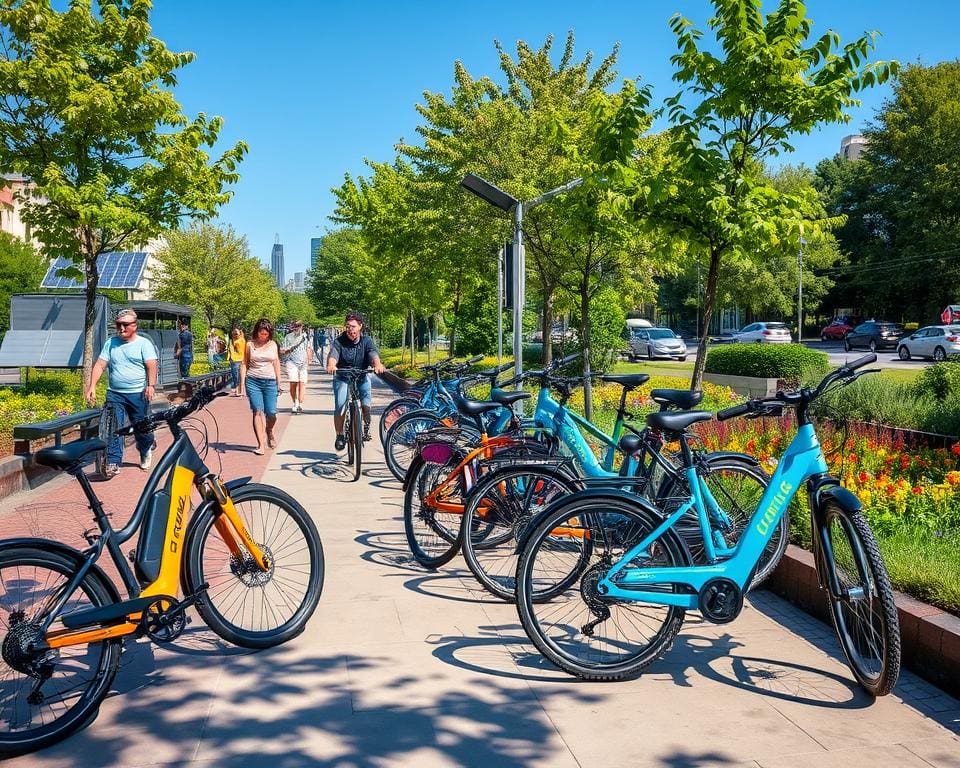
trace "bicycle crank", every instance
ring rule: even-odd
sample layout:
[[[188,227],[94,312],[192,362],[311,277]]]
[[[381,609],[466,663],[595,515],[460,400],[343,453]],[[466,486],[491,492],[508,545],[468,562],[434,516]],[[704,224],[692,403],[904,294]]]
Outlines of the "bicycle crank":
[[[160,643],[171,642],[179,637],[187,623],[184,604],[172,598],[163,597],[153,601],[146,608],[141,615],[140,624],[143,633],[153,641]]]
[[[743,607],[743,592],[736,582],[724,577],[710,579],[702,588],[699,593],[699,608],[704,618],[713,623],[721,624],[733,621],[739,614]]]

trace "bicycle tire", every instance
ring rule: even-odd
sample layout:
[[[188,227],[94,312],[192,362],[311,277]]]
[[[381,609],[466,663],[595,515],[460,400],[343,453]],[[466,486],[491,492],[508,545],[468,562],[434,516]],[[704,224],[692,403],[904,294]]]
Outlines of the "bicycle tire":
[[[105,480],[110,479],[107,474],[107,453],[110,443],[114,438],[117,427],[116,411],[112,405],[105,404],[101,411],[98,426],[98,437],[106,443],[107,446],[104,450],[95,452],[95,468],[98,475]]]
[[[456,452],[453,459],[443,465],[428,463],[419,458],[415,458],[409,469],[410,476],[404,494],[404,531],[411,553],[420,565],[433,571],[451,561],[460,549],[460,514],[437,510],[423,504],[423,498],[450,474],[460,464]]]
[[[346,443],[346,461],[347,465],[352,467],[354,460],[354,445],[352,437],[352,409],[348,403],[344,419],[343,433]]]
[[[500,599],[512,601],[516,598],[516,573],[520,547],[533,520],[555,501],[574,492],[578,486],[567,474],[555,468],[538,465],[516,465],[503,468],[489,474],[477,483],[467,499],[460,530],[460,549],[469,568],[479,583],[489,592]]]
[[[530,640],[545,657],[564,671],[586,680],[620,680],[634,677],[668,650],[684,621],[684,608],[602,598],[592,585],[629,549],[654,530],[661,522],[659,515],[628,499],[613,496],[580,498],[575,494],[547,510],[539,519],[524,544],[517,572],[517,602],[519,618]],[[671,567],[689,565],[689,557],[681,539],[670,529],[650,547],[650,558],[634,560],[635,565]],[[680,588],[675,585],[647,583],[644,590],[674,592]],[[626,636],[633,631],[641,634],[649,627],[649,635],[635,640]],[[585,550],[592,549],[585,564],[578,546]]]
[[[273,558],[270,570],[265,573],[259,570],[248,554],[242,562],[233,556],[213,523],[221,512],[212,504],[192,519],[188,535],[185,582],[190,594],[196,593],[201,585],[208,583],[209,587],[198,594],[196,606],[201,618],[219,636],[235,645],[256,649],[278,645],[300,634],[317,606],[323,587],[325,564],[321,539],[309,514],[293,497],[272,486],[250,483],[230,492],[234,505],[254,540]],[[258,619],[256,606],[247,604],[256,601],[258,595],[264,602],[259,611],[260,626],[250,626]],[[283,567],[282,576],[276,572]]]
[[[415,447],[416,435],[426,429],[440,424],[440,418],[432,412],[424,409],[409,412],[395,422],[388,432],[384,447],[384,455],[387,466],[393,476],[398,480],[403,481],[407,471],[416,454]]]
[[[422,407],[419,399],[404,396],[393,401],[385,408],[381,414],[378,427],[381,445],[385,444],[386,436],[389,429],[396,421],[399,417],[410,411],[420,409]]]
[[[78,571],[79,562],[59,552],[29,545],[13,545],[0,552],[0,631],[3,643],[3,657],[0,661],[0,758],[34,751],[58,742],[94,718],[102,701],[109,691],[119,665],[122,639],[116,638],[81,646],[67,646],[57,651],[55,665],[66,677],[56,672],[42,686],[43,701],[35,707],[26,700],[34,684],[34,678],[11,667],[8,662],[9,655],[15,652],[15,627],[37,622],[51,596]],[[78,589],[64,607],[64,613],[110,605],[118,598],[100,569],[95,567],[86,574]],[[54,709],[46,718],[39,712],[49,706]],[[30,728],[35,712],[40,721],[38,726]],[[89,668],[89,680],[83,681],[83,668]],[[14,594],[8,593],[8,585],[16,585]],[[37,608],[41,613],[30,614],[31,606]],[[61,709],[62,704],[72,699],[73,703]],[[55,621],[51,629],[63,628]],[[31,587],[37,588],[39,594],[30,593]],[[27,721],[14,720],[22,715]],[[4,572],[15,569],[17,574]]]
[[[753,462],[728,456],[711,458],[708,454],[705,458],[710,471],[704,478],[715,499],[730,519],[733,528],[723,534],[728,546],[734,546],[741,537],[769,483],[769,475]],[[753,574],[744,591],[752,590],[765,581],[778,566],[789,542],[789,510],[783,514],[776,530],[764,550]],[[677,523],[676,530],[683,538],[695,564],[706,563],[701,530],[695,512],[691,511],[685,518]],[[669,514],[671,509],[689,500],[689,491],[683,481],[680,490],[674,480],[668,476],[658,490],[655,504]],[[733,479],[737,476],[747,484],[738,483]]]
[[[848,512],[832,501],[826,501],[823,518],[830,543],[829,555],[821,549],[821,557],[831,557],[841,588],[846,591],[853,587],[860,588],[864,597],[858,601],[836,596],[827,588],[827,596],[834,627],[850,668],[861,687],[874,697],[886,695],[892,690],[898,678],[901,660],[901,641],[898,618],[892,587],[875,538],[861,512]]]
[[[351,415],[350,431],[348,438],[353,447],[351,459],[353,466],[353,482],[359,481],[362,471],[362,452],[363,448],[362,427],[362,415],[360,405],[355,399],[350,405]]]

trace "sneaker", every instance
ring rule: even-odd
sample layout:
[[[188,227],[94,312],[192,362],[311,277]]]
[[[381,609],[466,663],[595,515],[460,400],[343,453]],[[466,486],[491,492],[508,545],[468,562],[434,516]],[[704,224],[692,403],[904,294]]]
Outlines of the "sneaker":
[[[301,409],[299,401],[294,401],[292,408],[292,413],[297,413],[301,411]]]
[[[346,436],[338,434],[335,441],[335,450],[339,451],[343,451],[346,446]]]
[[[120,466],[116,464],[108,464],[105,471],[105,476],[108,478],[112,478],[120,473]]]
[[[370,426],[368,424],[364,426],[363,439],[364,442],[369,441],[372,439],[370,431]]]
[[[145,454],[141,456],[140,467],[143,470],[148,470],[152,467],[153,449],[151,446]]]

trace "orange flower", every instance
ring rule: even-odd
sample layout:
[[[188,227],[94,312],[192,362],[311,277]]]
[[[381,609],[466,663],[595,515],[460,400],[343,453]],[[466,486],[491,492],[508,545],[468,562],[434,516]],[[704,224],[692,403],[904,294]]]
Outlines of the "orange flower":
[[[951,446],[951,452],[956,456],[960,456],[960,443],[956,443]]]
[[[857,476],[860,484],[865,484],[869,481],[870,477],[868,473],[864,471],[860,471]]]
[[[923,489],[919,486],[914,486],[912,489],[912,493],[915,495],[922,495],[923,493]]]
[[[855,453],[851,453],[848,457],[848,461],[851,463],[856,463],[859,461],[859,457]]]

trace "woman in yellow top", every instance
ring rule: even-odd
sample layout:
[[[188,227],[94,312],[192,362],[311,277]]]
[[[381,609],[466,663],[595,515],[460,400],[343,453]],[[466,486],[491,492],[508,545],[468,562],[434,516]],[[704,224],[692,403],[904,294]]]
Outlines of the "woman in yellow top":
[[[228,359],[230,366],[233,391],[233,397],[241,397],[240,384],[240,367],[244,357],[246,342],[242,329],[238,328],[234,328],[231,332],[231,337],[228,346]]]

